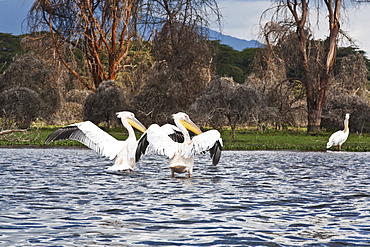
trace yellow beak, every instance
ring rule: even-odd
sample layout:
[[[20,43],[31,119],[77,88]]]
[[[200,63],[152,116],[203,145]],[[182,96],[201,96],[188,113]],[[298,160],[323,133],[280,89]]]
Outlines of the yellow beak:
[[[128,118],[127,121],[129,124],[138,130],[142,132],[145,132],[146,131],[146,127],[138,120],[134,117],[135,118],[130,119],[132,118]]]
[[[187,129],[198,135],[202,133],[202,132],[199,128],[199,127],[195,125],[192,121],[188,120],[180,120],[180,123]]]

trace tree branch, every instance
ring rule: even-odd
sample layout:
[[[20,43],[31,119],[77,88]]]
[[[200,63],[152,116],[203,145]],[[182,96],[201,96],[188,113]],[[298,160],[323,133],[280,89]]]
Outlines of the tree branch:
[[[9,134],[9,133],[18,132],[25,132],[28,130],[24,129],[10,129],[12,130],[8,130],[0,131],[0,135]]]

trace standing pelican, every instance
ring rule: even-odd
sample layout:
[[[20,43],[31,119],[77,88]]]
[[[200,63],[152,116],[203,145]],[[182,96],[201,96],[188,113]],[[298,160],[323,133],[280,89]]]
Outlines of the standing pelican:
[[[183,173],[187,172],[189,177],[192,177],[194,162],[194,155],[202,153],[209,150],[211,154],[212,162],[215,166],[218,163],[221,155],[222,141],[220,134],[217,130],[210,130],[203,133],[190,119],[187,114],[180,112],[179,113],[172,115],[176,126],[168,124],[164,125],[161,127],[156,124],[152,124],[139,140],[138,147],[136,153],[136,162],[140,159],[141,155],[150,152],[155,152],[159,154],[164,155],[170,158],[169,163],[169,167],[171,170],[171,176],[174,177],[176,173]],[[196,134],[193,138],[191,138],[187,129]]]
[[[123,125],[128,131],[129,136],[124,142],[116,139],[101,129],[92,122],[88,121],[72,124],[56,131],[52,133],[46,138],[45,142],[48,143],[52,141],[64,140],[69,139],[78,141],[82,143],[99,154],[110,159],[115,159],[114,165],[108,168],[108,170],[119,171],[127,170],[132,171],[135,167],[135,153],[137,146],[137,142],[133,127],[142,132],[146,131],[145,126],[139,121],[135,117],[133,113],[127,111],[117,112],[117,117],[120,118]]]
[[[338,150],[340,150],[343,143],[347,140],[349,133],[349,118],[350,114],[346,114],[344,122],[344,130],[341,130],[336,132],[331,135],[327,144],[327,149],[328,149],[333,146],[337,146],[338,148]]]

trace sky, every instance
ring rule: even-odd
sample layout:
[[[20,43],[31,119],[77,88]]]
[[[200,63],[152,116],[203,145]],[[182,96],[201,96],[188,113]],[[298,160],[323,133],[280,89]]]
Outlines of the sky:
[[[223,17],[222,33],[226,35],[230,35],[237,38],[248,40],[258,40],[258,26],[262,12],[271,5],[271,1],[259,0],[217,0]],[[347,22],[341,26],[348,35],[355,40],[355,44],[361,49],[367,52],[367,55],[370,56],[370,30],[369,26],[370,20],[370,3],[368,6],[364,5],[357,9],[350,6],[347,9],[347,15],[341,15],[346,17]],[[7,33],[11,33],[17,35],[25,33],[26,29],[22,27],[22,23],[34,0],[0,0],[0,32]],[[324,38],[327,34],[327,23],[324,18],[319,28],[315,30],[315,38]],[[326,15],[321,15],[323,19]]]

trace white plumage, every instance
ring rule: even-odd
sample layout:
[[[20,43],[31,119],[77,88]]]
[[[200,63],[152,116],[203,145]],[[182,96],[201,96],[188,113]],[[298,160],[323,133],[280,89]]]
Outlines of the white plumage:
[[[347,139],[349,135],[349,118],[350,114],[346,114],[344,122],[344,130],[341,130],[336,132],[331,135],[327,144],[327,149],[328,149],[333,146],[337,146],[338,148],[338,150],[340,150],[342,145]]]
[[[136,154],[136,160],[138,161],[141,155],[153,152],[158,154],[167,156],[169,159],[169,166],[172,176],[176,173],[188,173],[189,177],[192,177],[194,162],[194,155],[202,153],[206,151],[210,151],[213,164],[215,165],[219,162],[222,146],[222,140],[220,134],[217,130],[210,130],[203,133],[190,119],[187,114],[181,112],[173,115],[176,126],[168,124],[161,126],[153,123],[144,134],[140,138]],[[187,129],[198,135],[191,138]]]
[[[137,140],[132,126],[144,133],[146,129],[143,124],[136,119],[133,113],[127,111],[117,112],[117,117],[120,118],[123,125],[128,131],[129,137],[124,141],[118,140],[113,137],[101,129],[92,122],[88,121],[72,124],[56,131],[52,133],[46,138],[45,142],[48,143],[52,141],[64,140],[69,139],[78,141],[82,143],[99,154],[110,159],[115,159],[115,164],[107,169],[115,171],[132,170],[135,168],[135,154],[137,146]]]

